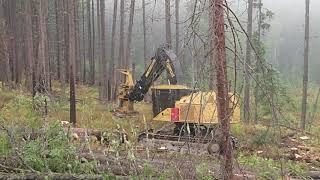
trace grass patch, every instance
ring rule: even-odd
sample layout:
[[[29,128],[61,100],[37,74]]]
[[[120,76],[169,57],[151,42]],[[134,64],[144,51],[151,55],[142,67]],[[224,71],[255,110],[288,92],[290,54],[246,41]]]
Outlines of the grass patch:
[[[11,148],[7,137],[4,133],[0,133],[0,155],[6,155],[10,154],[11,150]]]
[[[203,163],[199,164],[196,168],[196,171],[197,179],[205,180],[209,180],[214,179],[211,173],[210,172],[209,168],[207,163]]]
[[[275,145],[279,143],[279,134],[275,132],[273,128],[269,128],[265,126],[261,125],[247,125],[240,123],[236,124],[232,124],[231,131],[232,135],[239,139],[241,144],[248,147],[256,148],[267,145]]]

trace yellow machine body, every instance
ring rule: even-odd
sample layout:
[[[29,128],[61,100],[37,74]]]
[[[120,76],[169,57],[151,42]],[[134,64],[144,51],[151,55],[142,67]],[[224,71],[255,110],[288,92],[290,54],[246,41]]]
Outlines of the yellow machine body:
[[[180,85],[160,85],[152,89],[154,93],[163,91],[174,92],[184,90],[190,90],[189,94],[182,97],[175,101],[174,105],[168,105],[169,107],[161,109],[157,114],[154,114],[153,120],[157,121],[181,123],[187,122],[197,124],[217,124],[218,122],[217,114],[216,97],[216,93],[212,91],[206,92],[202,92],[200,91],[191,93],[193,92],[188,87]],[[240,108],[237,104],[237,97],[230,95],[231,99],[230,101],[231,119],[231,123],[236,123],[240,121]]]

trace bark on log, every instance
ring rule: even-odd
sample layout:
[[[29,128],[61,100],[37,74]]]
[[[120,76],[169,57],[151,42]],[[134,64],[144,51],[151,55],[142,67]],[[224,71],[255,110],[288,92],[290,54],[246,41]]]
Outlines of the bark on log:
[[[13,179],[17,180],[34,179],[44,179],[63,180],[77,180],[81,179],[82,180],[93,179],[97,180],[101,179],[102,180],[104,179],[103,175],[89,175],[85,174],[79,175],[66,174],[50,173],[39,174],[35,173],[25,173],[21,174],[9,173],[0,173],[0,179]]]
[[[320,171],[310,171],[307,173],[307,177],[308,176],[313,179],[320,179]]]

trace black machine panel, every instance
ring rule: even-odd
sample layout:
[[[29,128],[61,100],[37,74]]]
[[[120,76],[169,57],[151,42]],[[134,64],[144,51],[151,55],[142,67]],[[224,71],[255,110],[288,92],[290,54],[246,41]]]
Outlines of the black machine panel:
[[[188,89],[152,89],[152,93],[153,109],[153,115],[154,117],[162,111],[166,109],[167,108],[172,108],[175,106],[175,102],[181,99],[181,97],[191,94],[192,90]]]

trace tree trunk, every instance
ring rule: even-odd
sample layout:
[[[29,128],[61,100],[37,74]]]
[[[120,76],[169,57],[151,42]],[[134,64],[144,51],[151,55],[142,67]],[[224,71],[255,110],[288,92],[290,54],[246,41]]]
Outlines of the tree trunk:
[[[165,20],[166,36],[166,43],[169,47],[170,49],[172,44],[171,41],[171,21],[170,6],[170,0],[165,0]]]
[[[65,54],[64,60],[65,66],[65,80],[68,81],[70,80],[69,73],[70,75],[69,69],[70,71],[69,64],[69,46],[69,29],[68,18],[69,18],[67,13],[65,12],[68,12],[68,8],[67,5],[69,0],[64,0],[64,29],[64,33],[65,39],[64,37]]]
[[[221,168],[222,179],[233,179],[232,164],[232,150],[230,138],[230,125],[229,108],[228,85],[227,75],[226,60],[225,40],[224,21],[224,13],[223,4],[224,0],[214,0],[215,4],[213,8],[214,20],[213,25],[214,23],[214,47],[213,47],[216,51],[214,60],[216,68],[217,100],[217,108],[218,118],[220,125],[220,129],[222,137],[220,142]]]
[[[128,32],[127,40],[127,44],[125,58],[125,67],[128,68],[132,64],[131,59],[130,53],[131,49],[132,33],[133,24],[134,12],[135,4],[135,0],[131,0],[130,9]]]
[[[74,20],[75,38],[75,63],[75,72],[76,72],[75,76],[76,82],[79,82],[81,78],[80,77],[81,62],[79,54],[80,50],[79,52],[79,34],[79,17],[78,10],[79,2],[76,0],[74,0]]]
[[[179,35],[180,37],[179,31],[179,27],[180,19],[179,21],[180,16],[179,18],[180,13],[179,12],[179,8],[180,0],[175,0],[175,8],[176,12],[175,16],[176,20],[176,44],[175,51],[176,49],[176,53],[179,57]]]
[[[210,60],[212,61],[209,60],[210,63],[209,64],[210,69],[209,76],[209,88],[210,90],[214,90],[215,88],[215,81],[214,60],[215,56],[214,58],[215,49],[211,48],[214,47],[214,35],[213,31],[214,27],[214,15],[213,11],[210,11],[209,13],[210,17],[209,28],[209,49],[208,47],[209,54],[208,59],[214,59],[212,60],[214,61]],[[208,4],[212,7],[210,8],[214,8],[214,4],[215,5],[213,1],[210,1],[210,4]]]
[[[258,19],[258,41],[260,41],[261,36],[261,32],[262,18],[262,0],[259,0],[258,5],[259,6],[258,9],[259,13],[258,11],[259,14],[257,15],[259,16]]]
[[[255,123],[258,123],[258,113],[259,99],[258,94],[259,88],[258,83],[256,83],[254,93],[254,119]],[[261,32],[262,16],[262,5],[261,0],[259,0],[258,5],[258,32],[257,37],[258,35],[258,43],[260,43],[261,36]],[[256,69],[259,71],[261,68],[261,63],[258,56],[256,56]],[[256,76],[256,82],[259,82],[259,73],[257,73]]]
[[[48,1],[46,0],[40,0],[39,11],[39,31],[38,58],[37,79],[37,84],[36,86],[37,92],[41,93],[45,93],[50,90],[49,89],[49,73],[48,58],[46,54],[47,50],[47,29],[46,22],[48,11]]]
[[[82,21],[83,19],[82,25],[83,37],[82,35],[83,41],[82,39],[83,46],[83,50],[82,48],[83,54],[83,60],[82,64],[83,64],[81,72],[82,72],[82,83],[84,84],[86,81],[86,48],[85,31],[85,0],[82,0]]]
[[[97,26],[98,36],[97,41],[98,47],[97,47],[99,52],[97,54],[97,58],[99,65],[99,86],[98,84],[99,92],[99,99],[103,100],[102,99],[103,95],[103,85],[102,87],[103,81],[103,74],[102,57],[101,59],[102,53],[101,55],[102,51],[101,49],[102,44],[101,37],[101,18],[100,14],[101,14],[100,0],[98,0],[96,1],[97,5]]]
[[[87,8],[88,28],[87,26],[88,30],[88,42],[87,42],[89,45],[89,50],[88,48],[89,56],[89,84],[93,84],[94,78],[94,70],[92,55],[93,57],[92,40],[92,32],[91,27],[92,29],[91,22],[91,15],[90,0],[87,0]]]
[[[104,0],[100,0],[100,6],[101,24],[101,46],[102,60],[101,58],[102,64],[102,99],[103,101],[107,101],[108,95],[108,83],[107,74],[108,76],[107,68],[106,51],[106,45],[105,28],[105,2]]]
[[[26,72],[26,84],[29,91],[30,89],[31,93],[33,89],[32,85],[33,81],[32,75],[33,73],[33,61],[34,57],[33,50],[33,43],[32,24],[32,12],[31,5],[32,1],[30,0],[26,0],[25,3],[25,25],[26,29],[25,33],[25,48],[27,65]]]
[[[148,68],[147,67],[147,46],[146,31],[146,14],[145,9],[146,3],[145,5],[145,0],[142,0],[142,4],[143,16],[143,30],[144,46],[144,69]]]
[[[244,95],[244,121],[247,123],[251,122],[250,121],[250,73],[249,71],[251,63],[251,49],[250,42],[252,38],[252,18],[253,4],[253,0],[248,0],[248,16],[247,31],[248,37],[246,45],[246,58],[244,67],[245,75]]]
[[[12,87],[11,74],[10,61],[8,44],[8,40],[7,29],[4,20],[2,22],[0,18],[0,52],[2,52],[0,55],[2,54],[1,59],[4,59],[4,73],[2,78],[9,87]],[[0,14],[2,14],[4,10],[2,9],[4,9],[3,5],[0,5]]]
[[[119,64],[119,68],[124,68],[124,63],[125,65],[124,60],[124,15],[125,13],[124,0],[120,0],[120,37],[119,54],[119,58],[118,62]]]
[[[91,11],[92,15],[91,17],[92,19],[92,63],[90,69],[91,67],[92,75],[91,73],[92,77],[92,82],[91,82],[93,86],[95,83],[95,23],[94,19],[95,21],[94,14],[94,0],[92,0],[91,9],[92,7],[92,13]]]
[[[8,0],[4,3],[6,3],[4,10],[5,11],[5,15],[7,26],[7,33],[6,33],[8,37],[7,46],[9,54],[10,66],[9,65],[11,73],[9,74],[11,75],[10,80],[12,82],[16,82],[17,80],[17,68],[16,62],[17,64],[16,49],[16,4],[16,0]]]
[[[111,99],[113,100],[115,97],[113,96],[116,86],[114,70],[115,64],[114,60],[115,56],[115,40],[116,28],[117,16],[117,12],[118,0],[114,0],[114,4],[113,15],[112,29],[111,52],[111,56],[109,70],[109,74],[111,74],[110,78],[111,86],[113,88],[108,89],[110,90]]]
[[[308,81],[308,68],[309,50],[309,14],[310,4],[310,0],[306,0],[305,3],[306,7],[305,8],[306,12],[305,13],[305,28],[304,55],[304,66],[303,85],[303,92],[302,103],[301,122],[301,128],[304,129],[305,129],[306,125],[307,104],[307,99]]]
[[[60,16],[59,3],[60,0],[55,0],[55,9],[56,25],[56,46],[57,56],[56,54],[57,58],[57,69],[56,67],[57,73],[56,71],[57,75],[57,78],[60,79],[60,67],[61,69],[60,60],[60,52],[61,54],[60,47],[60,29],[59,24],[61,23],[59,17]]]
[[[56,42],[57,54],[57,76],[59,80],[61,85],[61,88],[64,92],[65,84],[65,68],[64,63],[65,65],[64,55],[65,51],[64,44],[64,36],[61,35],[64,34],[64,24],[63,5],[63,1],[59,0],[57,0],[55,1],[56,15],[56,30],[57,30],[56,34],[56,38],[57,44]]]
[[[69,24],[68,33],[68,49],[69,65],[70,71],[69,69],[70,75],[69,73],[70,81],[70,122],[73,123],[74,127],[76,124],[76,108],[75,89],[75,32],[74,13],[74,1],[72,0],[68,0],[67,3],[68,9],[68,26]]]

